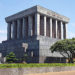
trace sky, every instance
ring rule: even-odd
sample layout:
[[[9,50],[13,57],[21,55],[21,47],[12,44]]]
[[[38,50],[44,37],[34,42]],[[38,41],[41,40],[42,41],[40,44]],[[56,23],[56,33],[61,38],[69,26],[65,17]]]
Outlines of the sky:
[[[0,0],[0,42],[1,42],[7,39],[7,23],[5,21],[5,17],[9,16],[16,13],[31,7],[37,5],[39,5],[51,10],[52,10],[58,13],[68,17],[70,18],[70,21],[68,25],[66,26],[68,27],[67,30],[67,38],[71,38],[75,37],[75,0]]]

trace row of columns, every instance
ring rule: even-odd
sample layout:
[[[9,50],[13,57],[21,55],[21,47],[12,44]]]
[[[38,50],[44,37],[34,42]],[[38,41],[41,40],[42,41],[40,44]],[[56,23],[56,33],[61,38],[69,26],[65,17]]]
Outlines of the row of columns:
[[[60,34],[61,38],[62,39],[66,39],[67,34],[66,30],[67,32],[67,25],[68,24],[64,23],[65,25],[64,24],[65,27],[63,29],[63,22],[61,20],[60,23],[60,27],[61,31],[60,29],[61,36]],[[40,35],[40,16],[41,15],[37,14],[37,23],[36,21],[37,25],[36,23],[37,27],[36,26],[37,30],[36,28],[38,35]],[[56,18],[55,23],[55,35],[56,33],[55,38],[58,38],[58,20]],[[54,19],[50,18],[50,37],[53,38],[52,32],[53,34],[52,30],[53,32],[52,28],[53,24],[52,25],[52,20]],[[46,21],[47,17],[45,15],[44,17],[44,36],[46,36],[46,25],[47,25]],[[65,32],[62,30],[65,29]],[[64,35],[65,35],[65,36],[64,37]]]
[[[9,31],[7,32],[7,38],[9,41],[10,39],[21,39],[21,38],[25,38],[26,37],[26,19],[24,17],[21,23],[21,20],[19,19],[17,20],[17,22],[13,21],[12,24],[11,24],[11,22],[8,23],[8,29],[7,30]],[[40,14],[38,13],[35,14],[35,32],[34,33],[35,35],[40,35]],[[32,27],[33,27],[33,20],[31,14],[30,16],[28,16],[28,36],[32,36],[32,30],[33,28]],[[63,39],[64,37],[66,38],[66,24],[64,25],[65,26],[65,33],[63,32],[64,27],[63,27],[63,22],[62,21],[60,21],[60,26],[61,28],[60,27],[61,30],[60,33],[61,33],[61,39]],[[55,19],[55,38],[58,38],[58,20],[57,19]],[[52,28],[53,27],[53,24],[52,21],[54,19],[50,18],[50,37],[53,38],[53,35],[52,34],[53,34],[53,28]],[[46,16],[44,16],[44,36],[46,36],[46,25],[48,24],[46,23],[47,17]],[[11,25],[12,25],[13,30],[11,30]],[[11,34],[12,34],[12,37],[11,37]],[[16,23],[18,24],[16,25]],[[63,35],[63,34],[65,34]],[[12,31],[12,32],[11,32]],[[17,32],[17,33],[16,33]],[[64,35],[65,35],[65,36]]]

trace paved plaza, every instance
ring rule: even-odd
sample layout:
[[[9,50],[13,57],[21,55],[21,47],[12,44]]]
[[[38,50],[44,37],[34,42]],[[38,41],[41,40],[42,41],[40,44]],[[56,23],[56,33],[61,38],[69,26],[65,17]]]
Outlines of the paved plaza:
[[[67,71],[63,72],[54,72],[44,73],[32,74],[27,74],[30,75],[75,75],[75,71]]]

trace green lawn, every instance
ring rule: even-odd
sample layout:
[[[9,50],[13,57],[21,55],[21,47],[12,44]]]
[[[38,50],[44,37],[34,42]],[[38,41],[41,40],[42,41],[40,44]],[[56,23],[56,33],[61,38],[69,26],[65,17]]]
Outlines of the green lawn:
[[[49,63],[45,63],[41,64],[43,63],[39,64],[33,64],[35,63],[31,64],[25,64],[21,63],[23,64],[0,64],[0,68],[18,68],[31,67],[49,67],[62,66],[75,66],[75,64],[69,64],[67,63],[68,64],[64,63],[51,63],[47,64]]]

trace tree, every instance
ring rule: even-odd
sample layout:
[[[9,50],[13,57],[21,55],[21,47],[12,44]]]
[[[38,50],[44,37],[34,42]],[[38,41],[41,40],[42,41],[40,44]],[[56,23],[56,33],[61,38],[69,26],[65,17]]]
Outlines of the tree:
[[[68,58],[69,59],[69,63],[73,63],[73,59],[75,52],[75,38],[71,39],[67,39],[56,42],[55,44],[51,46],[50,50],[53,52],[56,52],[54,51],[58,52],[63,56]]]
[[[6,62],[10,63],[14,63],[19,59],[17,59],[15,54],[12,52],[10,52],[6,57]]]

